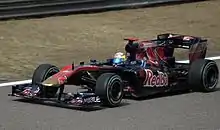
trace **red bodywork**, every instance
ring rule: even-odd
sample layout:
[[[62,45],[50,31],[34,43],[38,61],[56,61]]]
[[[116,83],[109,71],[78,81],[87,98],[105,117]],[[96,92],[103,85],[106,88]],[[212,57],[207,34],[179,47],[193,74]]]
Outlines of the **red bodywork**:
[[[64,84],[68,78],[69,78],[75,73],[77,73],[83,70],[92,71],[96,71],[100,68],[99,67],[90,65],[82,66],[78,66],[78,67],[73,69],[72,66],[73,65],[68,65],[64,67],[60,70],[60,72],[52,76],[52,78],[57,79],[59,83],[60,84]]]
[[[83,71],[92,71],[96,72],[103,68],[107,70],[110,69],[110,70],[112,69],[113,71],[114,67],[110,66],[104,66],[106,67],[101,66],[91,65],[83,65],[75,66],[73,69],[73,65],[66,65],[68,66],[64,66],[60,71],[49,78],[42,83],[45,84],[53,84],[53,86],[59,86],[63,84],[72,84],[77,85],[78,83],[76,79],[78,75],[76,75]]]
[[[154,43],[150,41],[141,41],[140,44],[140,48],[143,48],[143,52],[142,50],[141,53],[138,53],[136,58],[139,60],[141,59],[145,59],[147,63],[151,64],[152,65],[158,66],[159,65],[158,62],[160,60],[165,60],[166,58],[165,52],[165,48],[163,47],[159,47]]]

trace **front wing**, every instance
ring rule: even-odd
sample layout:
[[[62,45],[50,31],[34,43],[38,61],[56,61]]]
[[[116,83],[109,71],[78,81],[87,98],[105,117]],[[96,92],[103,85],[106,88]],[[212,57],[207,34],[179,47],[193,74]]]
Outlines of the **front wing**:
[[[61,104],[59,105],[64,105],[76,107],[84,107],[101,105],[102,104],[99,97],[97,96],[93,93],[87,91],[74,93],[62,93],[60,98],[59,95],[61,94],[58,94],[52,98],[46,98],[42,96],[41,96],[36,92],[32,92],[31,89],[32,84],[24,84],[22,85],[18,85],[12,86],[11,91],[12,92],[7,95],[9,96],[18,97],[22,99],[26,99],[30,101],[39,101],[43,103],[49,102],[56,103]]]

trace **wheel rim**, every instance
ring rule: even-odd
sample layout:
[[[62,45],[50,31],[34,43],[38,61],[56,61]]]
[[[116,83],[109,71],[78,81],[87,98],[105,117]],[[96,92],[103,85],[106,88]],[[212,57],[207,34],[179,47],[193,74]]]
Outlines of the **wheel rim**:
[[[122,87],[120,81],[116,81],[112,83],[109,91],[109,95],[113,101],[119,101],[121,99],[122,95]]]
[[[214,67],[210,66],[207,70],[207,71],[205,75],[206,78],[205,78],[204,82],[207,89],[213,89],[217,83],[218,81],[218,71],[216,67]]]

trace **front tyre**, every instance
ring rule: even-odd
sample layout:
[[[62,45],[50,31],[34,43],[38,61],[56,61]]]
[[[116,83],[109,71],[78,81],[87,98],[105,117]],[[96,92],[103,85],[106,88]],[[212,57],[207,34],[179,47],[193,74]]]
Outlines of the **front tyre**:
[[[189,71],[189,83],[191,87],[196,91],[210,92],[215,91],[216,87],[218,83],[219,76],[219,72],[218,67],[215,61],[203,59],[201,59],[194,61],[191,65]]]
[[[103,103],[106,106],[110,107],[114,107],[119,106],[122,100],[123,96],[123,83],[121,77],[113,73],[105,73],[98,77],[96,84],[95,93],[95,94],[100,97],[100,99]]]
[[[50,98],[55,96],[58,90],[58,87],[45,87],[39,84],[41,83],[48,78],[53,75],[59,72],[59,68],[53,65],[49,64],[42,64],[40,65],[36,68],[32,77],[32,86],[39,86],[40,88],[40,92],[42,97],[43,96],[47,98]]]

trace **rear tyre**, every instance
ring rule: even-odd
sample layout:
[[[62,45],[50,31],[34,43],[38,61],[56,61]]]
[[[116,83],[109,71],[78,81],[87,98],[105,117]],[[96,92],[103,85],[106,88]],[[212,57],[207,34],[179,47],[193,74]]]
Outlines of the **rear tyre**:
[[[98,77],[96,84],[95,93],[95,94],[100,97],[100,99],[103,103],[106,106],[111,107],[115,107],[120,105],[123,97],[123,83],[121,77],[113,73],[105,73]]]
[[[217,65],[215,61],[203,59],[201,59],[194,61],[191,65],[189,71],[189,83],[193,90],[198,91],[207,92],[211,92],[216,90],[216,87],[218,83],[219,75],[219,71]]]
[[[59,72],[59,68],[53,65],[49,64],[42,64],[38,66],[34,72],[32,79],[32,85],[35,86],[39,86],[40,88],[40,95],[47,98],[50,98],[55,96],[59,88],[57,87],[45,87],[39,84],[40,83],[41,83],[48,78],[53,75]]]

